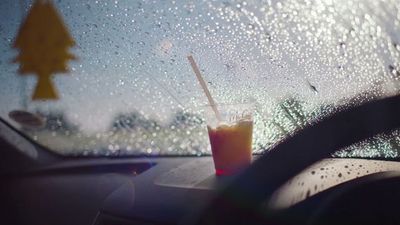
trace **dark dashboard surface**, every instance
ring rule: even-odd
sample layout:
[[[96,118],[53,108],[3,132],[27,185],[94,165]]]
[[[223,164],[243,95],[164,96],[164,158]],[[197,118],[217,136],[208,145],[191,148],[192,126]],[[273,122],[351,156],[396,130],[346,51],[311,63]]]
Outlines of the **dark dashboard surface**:
[[[215,176],[211,157],[162,157],[160,158],[86,159],[67,160],[51,166],[43,167],[17,176],[9,176],[4,179],[1,187],[6,206],[2,211],[11,224],[114,224],[175,224],[179,221],[185,223],[191,214],[202,209],[213,195],[218,187],[228,184],[233,177],[221,178]],[[334,186],[366,175],[386,171],[400,171],[400,163],[371,160],[353,159],[325,159],[311,166],[282,186],[275,194],[272,200],[268,204],[277,209],[284,209],[304,201],[310,197],[325,191]]]

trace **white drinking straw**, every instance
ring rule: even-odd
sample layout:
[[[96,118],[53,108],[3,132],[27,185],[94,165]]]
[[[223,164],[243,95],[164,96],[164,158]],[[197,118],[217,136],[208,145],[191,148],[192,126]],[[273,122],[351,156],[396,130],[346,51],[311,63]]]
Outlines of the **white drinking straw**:
[[[192,56],[192,55],[187,56],[187,57],[196,76],[203,90],[206,95],[211,107],[212,107],[213,110],[218,121],[222,121],[222,119],[219,112],[217,108],[217,106],[213,99],[205,82],[201,75],[200,71]]]

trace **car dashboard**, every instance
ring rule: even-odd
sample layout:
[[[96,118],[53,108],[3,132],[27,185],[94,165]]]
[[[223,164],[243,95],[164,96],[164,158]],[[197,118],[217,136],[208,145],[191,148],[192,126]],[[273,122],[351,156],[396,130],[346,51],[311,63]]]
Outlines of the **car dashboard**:
[[[234,177],[217,177],[214,173],[212,157],[173,157],[127,158],[67,159],[62,162],[23,173],[5,176],[3,180],[2,190],[5,207],[4,213],[6,220],[14,224],[94,224],[99,225],[128,224],[185,224],[190,222],[196,213],[202,210],[218,190],[228,184]],[[266,204],[271,208],[281,211],[295,208],[313,198],[315,203],[306,207],[317,207],[318,203],[315,199],[319,196],[328,193],[335,186],[350,182],[355,179],[373,174],[389,171],[400,171],[400,162],[359,159],[347,159],[329,158],[321,161],[309,167],[282,186]],[[302,211],[303,217],[307,217],[307,211],[311,214],[315,210],[311,209]]]

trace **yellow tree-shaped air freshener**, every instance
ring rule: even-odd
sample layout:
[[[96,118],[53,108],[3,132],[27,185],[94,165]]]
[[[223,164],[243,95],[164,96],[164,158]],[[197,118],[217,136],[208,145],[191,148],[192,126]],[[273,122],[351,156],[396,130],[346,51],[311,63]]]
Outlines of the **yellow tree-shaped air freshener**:
[[[52,74],[57,73],[68,72],[67,61],[75,58],[67,50],[75,44],[61,18],[53,4],[48,0],[35,0],[25,20],[21,26],[15,41],[13,47],[20,50],[19,54],[14,61],[20,63],[19,74],[25,74],[34,73],[39,77],[32,97],[33,100],[42,99],[58,99],[58,95],[51,80]]]

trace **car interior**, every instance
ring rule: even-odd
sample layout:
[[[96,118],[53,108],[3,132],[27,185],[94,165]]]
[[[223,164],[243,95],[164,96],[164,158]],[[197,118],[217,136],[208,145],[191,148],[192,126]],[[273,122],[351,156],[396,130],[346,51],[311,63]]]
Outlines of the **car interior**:
[[[0,57],[0,205],[0,225],[87,225],[258,224],[291,225],[360,224],[400,224],[398,209],[400,197],[400,8],[397,0],[302,1],[296,0],[233,0],[164,1],[130,0],[103,1],[87,0],[6,0],[0,2],[0,47],[3,53]]]

